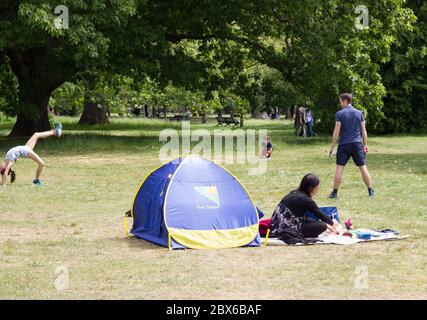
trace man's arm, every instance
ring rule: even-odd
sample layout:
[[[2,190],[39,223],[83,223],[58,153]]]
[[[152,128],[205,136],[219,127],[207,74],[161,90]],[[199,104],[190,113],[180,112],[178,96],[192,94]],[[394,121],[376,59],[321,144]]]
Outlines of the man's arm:
[[[362,121],[361,124],[361,129],[363,144],[365,152],[366,153],[368,152],[367,139],[367,132],[365,124],[365,121]]]
[[[330,152],[331,154],[334,149],[337,143],[339,136],[341,128],[341,122],[336,122],[334,131],[332,137],[332,142]]]
[[[6,186],[7,178],[10,170],[13,165],[13,162],[9,162],[6,167],[3,174],[2,179],[2,185],[3,187]]]

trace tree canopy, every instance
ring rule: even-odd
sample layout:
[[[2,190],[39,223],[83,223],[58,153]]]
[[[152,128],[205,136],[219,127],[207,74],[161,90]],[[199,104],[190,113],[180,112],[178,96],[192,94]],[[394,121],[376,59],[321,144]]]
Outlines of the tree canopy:
[[[364,111],[369,128],[381,131],[390,124],[397,130],[407,130],[412,122],[396,120],[398,109],[418,110],[415,101],[425,101],[425,26],[425,5],[423,1],[385,0],[366,0],[362,9],[356,0],[312,0],[290,1],[266,0],[97,0],[90,1],[64,0],[60,3],[68,8],[69,28],[58,28],[55,10],[58,3],[52,0],[5,0],[0,3],[0,111],[18,118],[10,135],[28,135],[37,130],[49,128],[47,106],[54,90],[66,83],[64,90],[70,90],[70,82],[89,92],[98,91],[111,98],[110,104],[116,109],[126,98],[131,102],[170,103],[174,99],[189,102],[198,113],[222,109],[220,96],[224,94],[235,97],[244,112],[251,111],[254,116],[263,109],[278,105],[284,107],[299,104],[310,104],[318,115],[322,129],[329,129],[333,124],[338,95],[343,92],[353,92],[356,106]],[[359,28],[360,17],[368,19],[367,26]]]

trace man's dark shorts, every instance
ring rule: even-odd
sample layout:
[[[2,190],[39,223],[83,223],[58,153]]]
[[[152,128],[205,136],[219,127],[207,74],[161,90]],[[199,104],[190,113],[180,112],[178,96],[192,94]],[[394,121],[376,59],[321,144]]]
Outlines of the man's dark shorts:
[[[338,147],[337,153],[336,164],[341,166],[345,166],[350,158],[351,157],[356,165],[360,167],[365,165],[365,154],[362,143],[356,142],[358,143],[351,143],[340,145]]]

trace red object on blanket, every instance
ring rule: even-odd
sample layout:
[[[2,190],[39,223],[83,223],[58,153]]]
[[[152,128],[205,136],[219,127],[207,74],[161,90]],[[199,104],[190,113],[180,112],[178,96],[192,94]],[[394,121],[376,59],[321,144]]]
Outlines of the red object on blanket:
[[[265,236],[267,234],[267,230],[270,229],[271,220],[273,220],[270,218],[268,219],[260,220],[259,223],[259,232],[261,236]]]
[[[352,230],[353,228],[353,226],[350,218],[349,217],[346,221],[345,219],[345,225],[347,229],[348,230]]]

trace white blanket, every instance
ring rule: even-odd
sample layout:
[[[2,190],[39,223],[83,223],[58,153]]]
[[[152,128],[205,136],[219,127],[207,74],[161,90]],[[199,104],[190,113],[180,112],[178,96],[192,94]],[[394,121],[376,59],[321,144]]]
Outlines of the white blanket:
[[[405,239],[410,237],[409,235],[401,236],[390,234],[380,234],[379,232],[377,236],[372,236],[370,240],[365,240],[356,238],[352,238],[347,236],[343,236],[326,233],[323,233],[318,237],[319,241],[309,244],[330,244],[347,245],[351,245],[356,243],[365,242],[377,241],[394,240],[400,240]],[[265,242],[266,238],[262,238],[262,244],[270,246],[280,246],[287,245],[286,243],[277,238],[272,238],[268,239],[267,244]],[[305,245],[301,243],[295,245]]]

